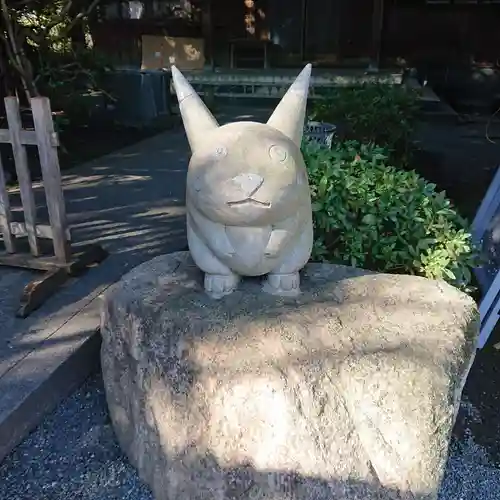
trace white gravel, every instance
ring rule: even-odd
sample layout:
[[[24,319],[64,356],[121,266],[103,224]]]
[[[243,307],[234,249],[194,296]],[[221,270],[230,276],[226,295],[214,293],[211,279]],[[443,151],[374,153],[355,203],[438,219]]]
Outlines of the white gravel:
[[[0,465],[0,500],[153,500],[150,491],[139,479],[135,470],[129,464],[116,443],[107,411],[101,378],[95,376],[88,380],[81,389],[69,398]],[[487,451],[476,444],[469,425],[478,422],[479,414],[471,404],[464,400],[459,415],[463,438],[452,441],[448,466],[439,500],[500,500],[500,463],[494,464],[494,457],[489,457]]]

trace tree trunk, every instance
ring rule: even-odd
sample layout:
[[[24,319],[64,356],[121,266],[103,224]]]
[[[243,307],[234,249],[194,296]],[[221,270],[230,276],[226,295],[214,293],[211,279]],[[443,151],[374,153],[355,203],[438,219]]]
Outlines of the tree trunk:
[[[68,33],[68,35],[71,41],[71,47],[73,51],[77,53],[83,51],[86,47],[86,43],[84,26],[84,22],[79,22],[72,26]],[[77,17],[79,13],[85,10],[85,6],[86,5],[82,4],[82,0],[74,0],[71,7],[69,11],[69,15],[72,19]]]

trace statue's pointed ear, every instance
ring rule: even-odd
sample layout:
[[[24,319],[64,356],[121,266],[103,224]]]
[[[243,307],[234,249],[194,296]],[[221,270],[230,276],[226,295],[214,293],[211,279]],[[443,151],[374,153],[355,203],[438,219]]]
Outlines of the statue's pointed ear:
[[[291,139],[299,147],[301,146],[307,102],[311,72],[311,64],[307,64],[283,97],[270,118],[267,123],[281,132]]]
[[[192,153],[202,144],[206,137],[207,133],[218,128],[218,123],[193,88],[179,70],[174,65],[171,68],[173,82],[179,104],[179,107],[184,126]]]

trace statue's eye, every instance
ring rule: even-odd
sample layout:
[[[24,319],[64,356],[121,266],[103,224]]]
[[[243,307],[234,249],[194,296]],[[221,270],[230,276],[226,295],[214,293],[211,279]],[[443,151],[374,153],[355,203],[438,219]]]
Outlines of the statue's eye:
[[[287,156],[287,151],[279,146],[275,145],[272,145],[269,150],[269,154],[270,158],[274,160],[282,163],[286,161],[288,154]]]
[[[222,158],[226,156],[227,156],[227,150],[225,147],[221,146],[220,146],[216,148],[214,152],[214,156],[217,158]]]

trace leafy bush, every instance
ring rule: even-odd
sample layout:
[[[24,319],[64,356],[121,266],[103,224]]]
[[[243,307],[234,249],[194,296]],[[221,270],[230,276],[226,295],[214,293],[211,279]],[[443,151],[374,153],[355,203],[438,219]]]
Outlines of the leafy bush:
[[[401,85],[377,84],[373,83],[352,87],[340,87],[325,96],[325,99],[317,100],[312,109],[311,119],[337,124],[344,130],[344,138],[355,140],[365,143],[374,143],[388,148],[392,156],[400,161],[407,162],[411,147],[411,137],[416,123],[418,108],[418,92]]]
[[[93,114],[96,100],[88,97],[94,93],[103,93],[103,85],[107,72],[111,69],[110,65],[97,54],[89,50],[76,52],[54,53],[40,54],[35,82],[41,94],[50,98],[52,108],[56,113],[55,118],[60,130],[71,123],[79,125],[88,124]]]
[[[386,149],[353,141],[347,141],[333,146],[332,151],[309,142],[303,145],[303,151],[308,171],[312,195],[315,236],[313,260],[331,261],[383,272],[415,274],[434,279],[443,279],[465,290],[471,279],[471,269],[476,259],[466,221],[461,218],[452,207],[445,194],[436,192],[435,185],[427,182],[412,171],[400,170],[386,165],[388,154]]]

